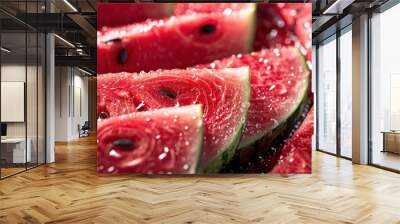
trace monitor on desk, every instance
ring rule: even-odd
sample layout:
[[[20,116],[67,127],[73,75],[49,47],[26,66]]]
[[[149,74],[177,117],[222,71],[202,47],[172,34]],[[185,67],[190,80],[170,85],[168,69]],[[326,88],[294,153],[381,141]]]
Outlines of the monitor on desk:
[[[7,136],[7,124],[5,123],[1,123],[1,137],[3,138]]]

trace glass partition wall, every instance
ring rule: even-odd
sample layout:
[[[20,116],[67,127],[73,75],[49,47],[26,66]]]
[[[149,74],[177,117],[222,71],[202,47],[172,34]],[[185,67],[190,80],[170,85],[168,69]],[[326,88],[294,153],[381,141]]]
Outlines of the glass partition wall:
[[[0,66],[1,66],[0,73],[1,90],[0,105],[1,140],[0,149],[0,178],[2,179],[15,174],[45,163],[45,68],[45,35],[19,20],[19,18],[27,13],[35,13],[39,12],[39,1],[18,1],[16,7],[23,12],[15,15],[2,10],[0,12],[0,45],[1,49]],[[5,2],[1,2],[0,5],[2,7]]]
[[[400,94],[400,66],[398,54],[400,50],[400,45],[397,43],[400,38],[400,33],[393,27],[397,27],[400,20],[400,3],[387,10],[373,15],[371,19],[371,44],[370,48],[371,60],[370,88],[371,92],[370,97],[370,139],[371,143],[370,147],[370,163],[377,166],[393,170],[400,172],[400,101],[398,97]]]
[[[316,146],[317,150],[349,159],[352,157],[352,73],[352,32],[351,24],[328,38],[317,45],[316,52],[317,90],[316,105],[317,103],[316,118],[317,141]]]

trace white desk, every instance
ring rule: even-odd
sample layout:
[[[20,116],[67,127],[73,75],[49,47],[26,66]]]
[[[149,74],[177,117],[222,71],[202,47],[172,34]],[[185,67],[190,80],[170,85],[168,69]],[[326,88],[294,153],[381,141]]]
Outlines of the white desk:
[[[2,149],[3,152],[3,146],[8,148],[4,150],[4,151],[9,149],[8,147],[12,147],[12,163],[20,163],[31,162],[31,148],[32,142],[30,138],[27,138],[27,142],[26,153],[25,150],[25,138],[4,138],[6,139],[1,139]]]

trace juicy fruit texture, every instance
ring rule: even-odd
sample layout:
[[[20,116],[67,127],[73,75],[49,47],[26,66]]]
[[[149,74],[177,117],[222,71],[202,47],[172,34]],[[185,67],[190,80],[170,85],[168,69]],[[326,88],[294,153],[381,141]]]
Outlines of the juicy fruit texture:
[[[306,53],[307,60],[310,61],[312,60],[312,43],[311,41],[312,37],[312,33],[311,14],[310,14],[299,19],[296,24],[295,32],[300,43],[304,49]]]
[[[314,112],[313,107],[309,112],[306,118],[303,122],[299,129],[295,131],[292,137],[288,139],[282,149],[281,156],[276,165],[271,172],[274,173],[286,174],[289,173],[311,173],[311,144],[313,132],[313,128]]]
[[[164,3],[165,4],[155,3],[134,3],[136,4],[128,3],[97,3],[97,10],[98,14],[97,17],[97,27],[99,31],[103,27],[112,27],[123,26],[129,24],[143,21],[147,19],[161,19],[166,17],[172,14],[172,5]]]
[[[201,149],[203,138],[203,133],[202,110],[201,105],[194,105],[190,106],[175,108],[166,108],[149,112],[140,112],[114,117],[99,122],[97,136],[98,143],[97,158],[97,172],[108,173],[154,174],[192,174],[196,172],[201,153]]]
[[[297,48],[291,47],[286,48],[278,48],[256,52],[244,55],[241,54],[232,56],[221,60],[217,60],[208,65],[199,65],[203,67],[218,69],[225,68],[232,68],[246,66],[250,66],[251,72],[251,92],[250,105],[247,122],[241,140],[240,147],[244,147],[249,145],[260,139],[279,125],[287,120],[291,115],[301,104],[307,96],[307,92],[309,83],[309,73],[303,57]]]
[[[255,3],[200,3],[202,4],[196,3],[176,3],[174,7],[174,15],[178,15],[194,13],[211,13],[215,12],[224,13],[228,13],[232,11],[236,11],[245,9],[255,7]]]
[[[307,20],[310,25],[311,23],[311,15],[312,5],[307,3],[269,3],[267,4],[258,4],[257,13],[257,27],[254,45],[254,50],[259,50],[263,48],[269,48],[287,46],[295,46],[298,41],[297,32],[295,31],[298,21],[303,20],[303,21]]]
[[[97,52],[98,54],[98,73],[149,71],[159,69],[184,68],[198,64],[211,62],[216,59],[225,57],[237,53],[248,52],[251,48],[253,36],[253,27],[255,16],[255,7],[249,7],[244,9],[236,11],[231,11],[224,13],[193,13],[171,17],[163,20],[149,20],[145,22],[112,29],[104,29],[98,32]]]
[[[205,172],[218,172],[232,157],[236,151],[245,122],[249,105],[250,91],[249,71],[247,67],[232,69],[212,70],[206,69],[162,70],[145,73],[131,73],[107,74],[99,76],[97,81],[98,95],[98,117],[107,117],[139,111],[146,111],[166,107],[180,106],[196,104],[202,104],[204,113],[204,148],[202,158],[202,166]]]

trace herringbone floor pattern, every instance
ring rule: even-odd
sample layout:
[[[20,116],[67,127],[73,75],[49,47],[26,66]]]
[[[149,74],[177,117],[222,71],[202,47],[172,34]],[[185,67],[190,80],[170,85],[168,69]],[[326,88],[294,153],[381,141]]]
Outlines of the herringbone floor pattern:
[[[270,175],[250,175],[214,177],[157,177],[111,176],[97,175],[95,169],[95,139],[91,137],[80,141],[57,145],[57,163],[43,166],[4,180],[0,181],[0,223],[164,223],[178,224],[183,223],[318,223],[400,223],[400,175],[371,167],[354,165],[348,161],[320,153],[313,153],[313,175],[296,175],[285,177]]]

